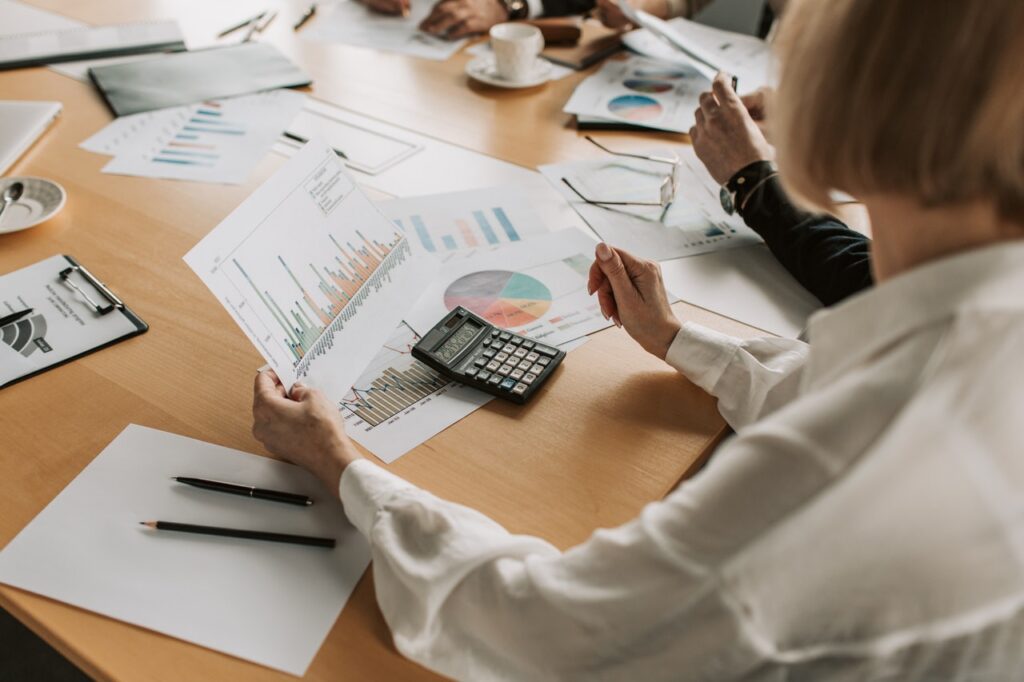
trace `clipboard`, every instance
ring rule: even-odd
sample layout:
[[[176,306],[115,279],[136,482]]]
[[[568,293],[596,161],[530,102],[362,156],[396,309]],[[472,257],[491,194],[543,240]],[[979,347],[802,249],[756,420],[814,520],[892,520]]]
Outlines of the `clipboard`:
[[[31,309],[31,313],[0,326],[0,389],[59,366],[147,331],[150,327],[100,280],[71,256],[57,255],[0,277],[0,319]]]

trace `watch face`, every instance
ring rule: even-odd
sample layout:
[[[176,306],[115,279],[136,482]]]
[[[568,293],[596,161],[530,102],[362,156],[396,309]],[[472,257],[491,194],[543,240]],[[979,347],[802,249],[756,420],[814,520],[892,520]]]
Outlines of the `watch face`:
[[[722,207],[728,215],[732,215],[735,211],[733,196],[725,187],[721,187],[720,192],[720,200]]]

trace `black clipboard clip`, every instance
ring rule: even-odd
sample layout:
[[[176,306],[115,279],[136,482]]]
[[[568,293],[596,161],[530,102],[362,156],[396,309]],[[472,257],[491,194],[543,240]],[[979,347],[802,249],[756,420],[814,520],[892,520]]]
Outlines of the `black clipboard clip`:
[[[125,304],[89,271],[79,264],[74,264],[60,271],[59,276],[64,284],[79,294],[100,315],[105,315],[115,310],[125,311]],[[96,302],[89,294],[70,279],[73,272],[78,272],[97,292],[107,300],[107,305],[102,305]]]

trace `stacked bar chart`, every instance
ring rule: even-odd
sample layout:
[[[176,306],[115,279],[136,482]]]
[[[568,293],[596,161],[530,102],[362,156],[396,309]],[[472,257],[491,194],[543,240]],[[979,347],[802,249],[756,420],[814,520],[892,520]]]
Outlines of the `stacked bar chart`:
[[[355,298],[360,290],[376,273],[402,239],[398,233],[386,244],[368,239],[357,229],[356,234],[362,243],[358,247],[349,242],[344,246],[332,235],[327,235],[337,252],[328,256],[331,260],[322,264],[304,263],[306,273],[312,273],[319,296],[315,298],[283,256],[277,255],[276,260],[294,286],[295,298],[283,308],[268,289],[260,287],[237,259],[233,259],[233,264],[284,332],[284,343],[291,351],[295,361],[301,360],[310,350],[326,329]]]

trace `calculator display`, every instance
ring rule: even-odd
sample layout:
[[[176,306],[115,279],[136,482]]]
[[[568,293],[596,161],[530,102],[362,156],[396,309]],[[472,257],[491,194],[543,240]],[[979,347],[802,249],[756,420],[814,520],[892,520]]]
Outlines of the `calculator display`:
[[[482,327],[476,324],[471,321],[467,321],[446,341],[438,348],[434,352],[437,357],[446,363],[450,362],[475,338]]]

